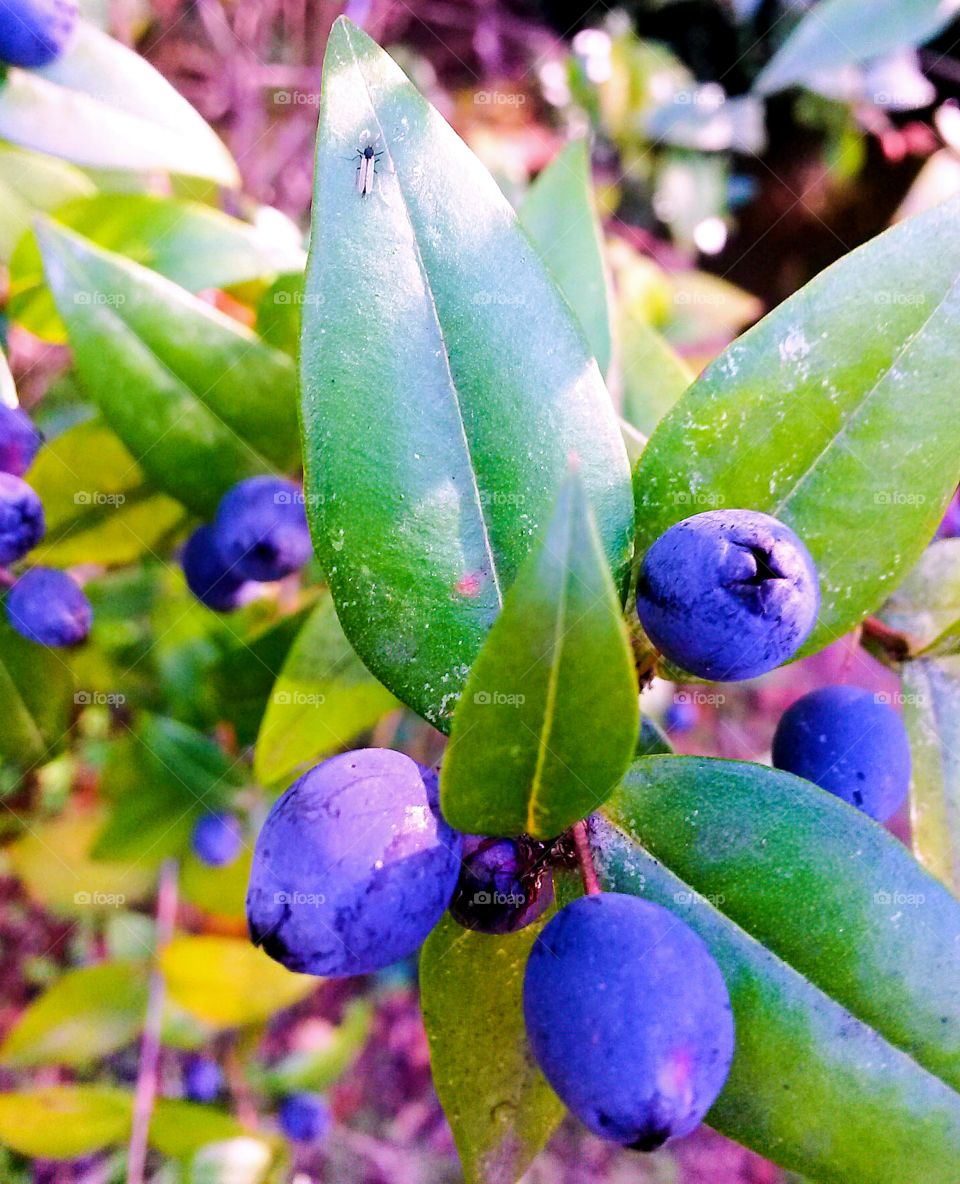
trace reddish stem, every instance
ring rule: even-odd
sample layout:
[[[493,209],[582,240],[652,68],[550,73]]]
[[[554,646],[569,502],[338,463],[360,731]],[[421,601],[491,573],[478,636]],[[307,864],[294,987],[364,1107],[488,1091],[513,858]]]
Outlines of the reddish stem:
[[[903,634],[891,628],[875,617],[869,616],[862,622],[862,632],[864,637],[868,637],[874,641],[893,659],[897,661],[903,661],[909,656],[911,648],[910,640]]]
[[[599,894],[601,889],[593,858],[592,852],[590,848],[586,822],[582,820],[573,825],[572,831],[577,860],[586,894]]]

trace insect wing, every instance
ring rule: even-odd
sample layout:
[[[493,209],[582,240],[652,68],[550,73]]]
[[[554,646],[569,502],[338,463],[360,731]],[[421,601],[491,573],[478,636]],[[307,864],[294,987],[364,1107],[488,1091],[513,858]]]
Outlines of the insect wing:
[[[357,191],[362,197],[372,192],[373,187],[374,169],[375,162],[373,157],[368,157],[364,155],[360,160],[357,171]]]

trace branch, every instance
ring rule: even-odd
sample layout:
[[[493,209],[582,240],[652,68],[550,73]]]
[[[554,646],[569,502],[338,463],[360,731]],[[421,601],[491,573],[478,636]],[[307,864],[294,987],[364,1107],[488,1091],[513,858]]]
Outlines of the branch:
[[[586,821],[581,820],[573,826],[572,831],[577,860],[583,882],[584,888],[587,894],[599,894],[601,890],[589,843]]]

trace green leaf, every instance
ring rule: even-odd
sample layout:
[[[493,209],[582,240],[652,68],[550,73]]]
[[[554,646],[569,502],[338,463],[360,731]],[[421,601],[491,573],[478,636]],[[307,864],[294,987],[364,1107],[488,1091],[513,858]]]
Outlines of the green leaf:
[[[178,502],[149,488],[138,465],[116,435],[98,418],[76,425],[48,442],[41,449],[26,478],[43,500],[48,531],[42,543],[30,554],[33,562],[63,566],[91,562],[107,566],[129,564],[151,553],[185,520],[184,511]]]
[[[149,1144],[166,1157],[185,1158],[207,1144],[247,1136],[251,1133],[232,1116],[212,1106],[196,1104],[185,1100],[160,1098],[156,1102],[152,1115],[149,1133]]]
[[[291,973],[251,945],[248,940],[217,936],[177,936],[161,954],[161,965],[171,1000],[204,1022],[220,1028],[233,1027],[267,1020],[275,1012],[298,1002],[315,989],[319,980],[310,976]]]
[[[873,0],[869,7],[869,19],[865,19],[864,5],[859,0],[822,0],[807,11],[756,80],[754,89],[767,96],[794,84],[811,84],[821,75],[855,63],[863,63],[901,48],[921,45],[946,27],[956,14],[955,5],[938,0]]]
[[[342,632],[331,598],[325,594],[291,647],[271,693],[260,728],[254,756],[254,770],[257,780],[267,786],[287,785],[296,774],[323,757],[344,747],[359,733],[372,726],[397,703],[393,696],[365,669]]]
[[[613,822],[639,839],[649,854],[719,907],[724,915],[888,1040],[953,1087],[960,1087],[960,903],[920,867],[898,841],[858,811],[800,778],[758,765],[708,758],[663,756],[636,761],[606,811]]]
[[[257,306],[256,329],[265,342],[295,358],[298,352],[301,327],[301,316],[303,296],[304,277],[302,271],[279,276],[261,298]]]
[[[960,657],[923,659],[906,662],[902,669],[903,711],[910,738],[912,761],[911,806],[911,842],[916,855],[929,872],[960,897]]]
[[[728,915],[727,901],[704,885],[699,876],[679,877],[640,843],[639,831],[645,828],[622,816],[615,827],[600,818],[594,820],[593,843],[598,870],[604,888],[643,896],[670,909],[704,939],[721,968],[730,993],[736,1028],[736,1049],[730,1077],[706,1120],[715,1128],[783,1166],[824,1184],[898,1184],[915,1180],[930,1184],[953,1184],[960,1147],[960,1096],[824,993],[809,978],[766,949]],[[732,812],[730,829],[703,834],[703,849],[707,855],[725,844],[732,853],[761,849],[751,831],[742,837],[737,828],[741,816]],[[822,888],[833,898],[831,880],[820,880],[812,897],[798,884],[793,907],[777,913],[779,922],[796,930],[815,909]],[[769,878],[781,884],[783,896],[789,897],[792,876],[803,865],[771,863]],[[680,762],[687,758],[669,757],[643,760],[634,768]],[[623,815],[632,814],[630,778],[624,788]],[[809,952],[816,953],[819,925],[808,941]],[[727,783],[717,778],[718,802]],[[756,891],[758,884],[751,880],[744,885]],[[895,910],[887,909],[887,928]]]
[[[222,867],[210,867],[190,852],[182,863],[180,884],[182,897],[211,916],[228,918],[245,924],[245,901],[252,859],[252,849],[244,849],[236,860]]]
[[[919,561],[882,607],[878,615],[890,627],[908,636],[912,652],[939,656],[957,652],[960,645],[960,539],[948,538],[934,541],[922,554]]]
[[[659,726],[645,715],[641,720],[639,732],[634,755],[638,758],[646,756],[673,754],[674,750],[670,740]]]
[[[625,477],[626,457],[608,395],[575,321],[492,178],[383,50],[347,21],[337,20],[328,42],[321,107],[311,245],[304,301],[301,370],[308,505],[318,549],[345,633],[365,664],[395,695],[445,730],[464,678],[536,533],[550,514],[571,453],[577,454],[608,559],[620,578],[628,558],[633,507]],[[360,196],[349,156],[373,138],[382,152],[372,194]]]
[[[40,764],[54,756],[64,741],[73,708],[74,679],[71,670],[63,656],[55,650],[28,641],[13,631],[0,607],[0,723],[0,756],[21,766]]]
[[[619,320],[623,375],[623,417],[637,430],[648,436],[667,412],[677,401],[693,380],[693,373],[684,361],[652,326],[636,305],[627,305],[620,312]]]
[[[33,1158],[74,1159],[123,1141],[128,1137],[132,1112],[132,1096],[121,1090],[97,1086],[52,1086],[20,1092],[0,1094],[0,1141],[25,1156]]]
[[[609,285],[603,254],[602,232],[593,201],[589,146],[585,138],[569,142],[537,178],[527,193],[520,211],[520,221],[544,259],[557,285],[576,315],[601,372],[607,374],[612,351],[609,303]]]
[[[101,246],[128,257],[194,293],[207,288],[222,288],[300,268],[301,272],[305,261],[303,253],[271,238],[255,227],[197,202],[180,201],[149,194],[121,194],[111,193],[85,197],[59,206],[53,215],[56,221]],[[66,334],[44,282],[42,257],[35,238],[31,233],[19,243],[10,264],[10,318],[41,337],[55,341],[65,340]]]
[[[791,526],[808,546],[820,571],[822,599],[819,622],[804,652],[824,647],[874,609],[921,554],[960,475],[960,418],[955,414],[953,376],[958,357],[955,321],[960,309],[960,198],[904,222],[840,260],[748,331],[704,371],[657,428],[642,456],[635,476],[640,554],[666,529],[699,506],[741,507],[768,512]]]
[[[33,218],[37,212],[47,212],[74,198],[93,195],[97,188],[86,174],[69,164],[6,144],[0,144],[0,260],[9,261],[19,240],[30,227]]]
[[[533,1060],[527,1044],[522,1013],[522,985],[527,956],[546,919],[503,938],[464,930],[448,914],[428,937],[420,957],[420,1000],[429,1042],[433,1080],[454,1136],[467,1184],[512,1184],[521,1177],[563,1117],[564,1109]]]
[[[111,747],[103,770],[101,787],[103,795],[112,802],[109,820],[93,848],[93,858],[109,860],[136,860],[152,866],[171,855],[180,854],[187,844],[195,820],[201,814],[222,808],[228,791],[239,784],[238,772],[219,746],[200,733],[173,720],[144,715],[135,729]]]
[[[0,1047],[0,1063],[12,1069],[57,1063],[83,1069],[133,1041],[142,1027],[147,1003],[147,972],[143,962],[115,961],[67,971],[21,1014]]]
[[[354,999],[346,1008],[342,1021],[330,1031],[329,1040],[318,1047],[289,1053],[278,1062],[264,1070],[259,1085],[274,1095],[283,1096],[298,1090],[322,1091],[328,1089],[338,1081],[362,1051],[370,1033],[374,1012],[372,1004],[366,999]]]
[[[292,469],[299,455],[294,369],[288,357],[264,345],[255,335],[154,272],[100,248],[49,221],[37,228],[48,282],[68,330],[81,383],[152,483],[202,516],[211,516],[222,494],[239,479],[261,472]]]
[[[616,592],[580,479],[574,474],[566,482],[539,546],[524,562],[472,670],[457,708],[441,775],[441,807],[449,823],[463,832],[509,835],[525,832],[539,838],[553,837],[600,806],[620,780],[632,757],[639,726],[637,678]]]
[[[0,87],[0,138],[87,166],[104,169],[161,170],[207,178],[230,187],[240,184],[236,166],[224,145],[186,100],[141,56],[81,20],[68,50],[58,60],[39,70],[8,69]]]

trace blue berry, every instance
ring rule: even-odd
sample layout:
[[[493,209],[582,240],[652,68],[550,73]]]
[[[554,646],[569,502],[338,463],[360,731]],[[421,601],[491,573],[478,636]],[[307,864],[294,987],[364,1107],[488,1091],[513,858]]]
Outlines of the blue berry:
[[[300,777],[273,806],[256,843],[247,898],[247,916],[252,941],[291,970],[333,977],[373,972],[413,953],[440,919],[453,894],[460,865],[461,836],[446,824],[439,811],[436,774],[396,751],[363,749],[334,756]]]
[[[454,919],[465,928],[491,934],[505,934],[521,929],[542,915],[552,899],[552,885],[547,866],[548,844],[523,837],[518,839],[465,836],[460,874],[449,910]]]
[[[32,488],[17,476],[0,471],[0,565],[10,564],[22,558],[41,541],[45,532],[45,518],[41,500]]]
[[[238,482],[221,500],[214,522],[214,540],[223,563],[238,578],[267,582],[279,579],[304,566],[309,561],[312,551],[302,494],[296,483],[264,475]]]
[[[665,726],[670,731],[681,733],[688,732],[695,728],[698,722],[698,713],[696,705],[687,698],[675,698],[666,709],[664,720]]]
[[[580,897],[554,916],[535,942],[525,973],[523,1003],[526,1028],[532,1050],[549,1083],[572,1112],[597,1136],[644,1151],[654,1150],[671,1137],[689,1134],[702,1120],[726,1081],[734,1050],[734,1028],[728,993],[721,972],[701,939],[683,921],[659,905],[627,895],[610,893]]]
[[[773,740],[773,765],[807,779],[879,821],[886,821],[904,801],[910,785],[911,759],[908,735],[901,719],[894,709],[864,689],[840,684],[808,693],[795,702],[781,717]]]
[[[29,640],[50,647],[76,646],[87,638],[92,624],[92,608],[83,591],[67,572],[38,567],[30,570],[20,577],[7,595],[6,611],[10,623],[16,631]]]
[[[216,1101],[223,1089],[223,1074],[218,1062],[206,1057],[198,1056],[190,1058],[185,1066],[183,1076],[184,1093],[189,1100],[201,1103],[210,1103]]]
[[[74,30],[78,15],[78,0],[4,0],[0,5],[0,63],[29,68],[38,68],[49,64],[62,54]]]
[[[755,677],[778,666],[794,654],[812,630],[820,606],[817,572],[807,549],[791,529],[771,516],[743,509],[703,512],[671,526],[646,552],[638,577],[637,610],[643,628],[665,656],[688,672],[709,680],[730,681]]]
[[[43,437],[27,415],[19,408],[11,408],[0,403],[0,471],[20,476],[27,472],[43,441]]]
[[[186,582],[192,593],[206,606],[218,612],[229,612],[240,606],[245,600],[251,584],[228,569],[222,560],[214,542],[214,532],[210,525],[202,525],[195,530],[183,548],[181,561]]]
[[[239,822],[234,816],[223,813],[211,813],[201,816],[195,823],[192,834],[191,845],[194,852],[199,859],[208,866],[217,867],[228,865],[236,859],[240,852],[242,844],[242,830]]]
[[[301,1092],[287,1096],[281,1103],[278,1115],[280,1126],[284,1134],[292,1141],[304,1143],[312,1143],[320,1140],[328,1131],[332,1121],[329,1109],[324,1099],[316,1094]]]

